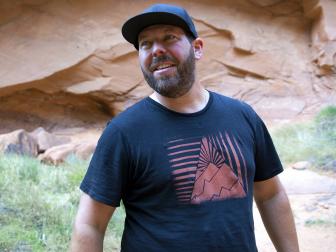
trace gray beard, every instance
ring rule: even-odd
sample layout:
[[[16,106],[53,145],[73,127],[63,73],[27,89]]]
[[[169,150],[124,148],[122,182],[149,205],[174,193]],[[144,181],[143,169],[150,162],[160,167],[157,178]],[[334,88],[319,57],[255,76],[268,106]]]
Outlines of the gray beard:
[[[177,69],[177,73],[175,76],[171,76],[163,77],[159,79],[155,79],[153,73],[147,72],[141,67],[144,77],[147,82],[152,89],[161,95],[165,97],[172,98],[177,98],[182,96],[188,92],[194,84],[195,78],[195,58],[192,46],[189,51],[189,55],[186,60],[186,61],[180,64]],[[167,56],[163,56],[155,59],[155,64],[169,60],[175,62],[177,61]]]

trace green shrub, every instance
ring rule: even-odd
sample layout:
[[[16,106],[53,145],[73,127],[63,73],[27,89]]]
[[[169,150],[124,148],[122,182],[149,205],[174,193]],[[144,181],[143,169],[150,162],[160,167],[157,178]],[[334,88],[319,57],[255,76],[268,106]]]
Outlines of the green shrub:
[[[272,132],[272,136],[282,162],[287,165],[294,162],[303,161],[308,161],[317,169],[336,172],[336,106],[330,106],[321,110],[321,112],[310,122],[306,123],[294,124],[285,126]]]
[[[13,155],[0,155],[0,241],[0,251],[67,251],[72,231],[72,225],[77,209],[81,192],[78,188],[87,168],[88,162],[71,157],[62,165],[56,167],[40,163],[37,159]],[[123,208],[119,208],[116,212],[109,226],[106,239],[106,245],[110,250],[114,250],[119,247],[121,234],[125,215]]]
[[[336,140],[336,106],[331,106],[324,108],[315,118],[316,132],[317,136],[328,141],[335,142]]]

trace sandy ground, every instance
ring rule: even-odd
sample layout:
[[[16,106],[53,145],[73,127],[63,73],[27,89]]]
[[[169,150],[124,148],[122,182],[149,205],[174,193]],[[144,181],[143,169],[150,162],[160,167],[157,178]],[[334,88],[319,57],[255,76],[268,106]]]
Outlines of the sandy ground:
[[[279,176],[286,189],[290,200],[295,220],[298,236],[300,248],[301,252],[324,252],[335,251],[336,243],[336,179],[331,177],[323,176],[311,171],[306,170],[300,171],[288,168]],[[254,206],[255,225],[257,244],[260,252],[277,252],[272,244],[262,223],[258,210]]]

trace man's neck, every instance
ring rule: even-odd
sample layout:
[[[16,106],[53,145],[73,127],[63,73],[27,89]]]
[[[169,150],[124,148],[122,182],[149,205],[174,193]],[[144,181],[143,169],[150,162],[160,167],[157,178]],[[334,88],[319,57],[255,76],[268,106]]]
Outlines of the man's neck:
[[[200,111],[205,108],[208,102],[209,98],[209,92],[206,90],[200,85],[195,83],[191,89],[184,95],[180,97],[176,98],[171,98],[165,97],[155,92],[149,97],[151,98],[167,108],[174,111],[182,113],[194,113]]]

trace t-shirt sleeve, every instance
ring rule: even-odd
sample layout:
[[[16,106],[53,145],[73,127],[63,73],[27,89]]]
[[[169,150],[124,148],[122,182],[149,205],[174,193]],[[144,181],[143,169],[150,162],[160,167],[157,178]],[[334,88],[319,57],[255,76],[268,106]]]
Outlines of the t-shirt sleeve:
[[[283,171],[283,168],[280,160],[270,135],[268,131],[266,126],[262,120],[252,108],[248,106],[250,109],[252,120],[253,120],[255,141],[255,161],[256,169],[255,174],[254,181],[261,181],[269,179],[277,175]]]
[[[126,171],[128,167],[126,143],[121,131],[111,122],[105,129],[99,140],[95,151],[89,165],[88,169],[80,186],[80,189],[94,199],[105,204],[115,207],[119,206],[126,182]]]

